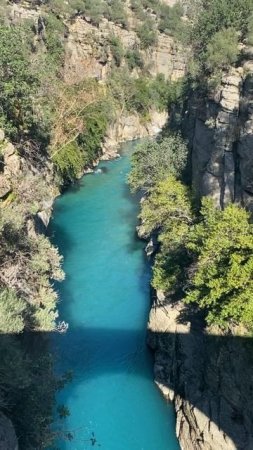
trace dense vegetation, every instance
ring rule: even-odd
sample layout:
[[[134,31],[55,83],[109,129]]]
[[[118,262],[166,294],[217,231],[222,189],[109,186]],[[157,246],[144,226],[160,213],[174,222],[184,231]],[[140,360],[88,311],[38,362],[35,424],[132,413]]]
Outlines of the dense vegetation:
[[[213,85],[212,80],[217,84],[221,78],[222,71],[228,69],[231,65],[236,64],[240,57],[239,42],[250,42],[252,29],[253,13],[253,4],[252,0],[231,0],[233,1],[225,0],[221,1],[217,0],[189,0],[185,2],[188,6],[187,12],[189,17],[189,27],[187,28],[186,39],[191,47],[193,60],[191,70],[191,75],[198,83],[201,86],[208,84]]]
[[[166,178],[170,175],[176,176],[181,175],[186,163],[187,153],[187,147],[180,135],[171,135],[159,143],[155,141],[148,140],[139,145],[132,158],[132,169],[129,177],[129,181],[131,188],[134,192],[140,189],[147,192],[155,185]]]
[[[147,238],[154,233],[158,235],[159,247],[154,263],[152,284],[157,289],[161,289],[171,296],[177,298],[183,298],[186,304],[194,304],[205,311],[207,323],[227,329],[231,326],[241,324],[249,330],[253,329],[252,280],[253,260],[252,256],[253,238],[253,229],[249,214],[243,208],[236,205],[229,205],[222,211],[216,209],[211,199],[203,199],[201,209],[197,208],[194,197],[189,186],[184,185],[185,144],[181,139],[180,145],[175,146],[175,140],[179,136],[171,135],[169,139],[159,142],[148,142],[137,148],[132,160],[133,165],[129,180],[133,190],[139,189],[146,194],[142,203],[139,232],[142,237]],[[187,16],[183,39],[192,48],[192,58],[190,62],[183,95],[192,90],[200,90],[202,97],[206,90],[215,87],[220,82],[222,74],[238,62],[241,55],[240,42],[252,44],[252,22],[253,4],[252,0],[241,1],[215,0],[191,0],[183,2]],[[158,1],[147,0],[146,6],[157,13]]]
[[[140,217],[141,223],[139,230],[140,236],[147,238],[153,233],[158,234],[160,249],[155,259],[152,284],[157,289],[161,289],[170,295],[182,296],[187,304],[194,303],[206,311],[207,323],[225,328],[235,324],[242,324],[251,330],[253,326],[253,305],[252,301],[253,279],[253,226],[250,220],[250,215],[242,208],[236,205],[229,205],[222,211],[215,208],[211,199],[203,199],[201,210],[198,212],[194,207],[193,197],[188,187],[182,183],[182,173],[186,160],[186,145],[178,135],[172,135],[160,143],[150,141],[138,147],[132,158],[133,167],[129,179],[132,190],[141,189],[146,193],[142,206]],[[159,158],[163,158],[166,162],[164,167]]]
[[[183,8],[178,1],[174,6],[170,6],[159,0],[131,0],[131,8],[138,18],[143,24],[142,33],[143,37],[142,41],[144,45],[147,39],[150,32],[154,33],[153,34],[153,39],[155,39],[156,32],[155,34],[154,26],[150,17],[150,12],[156,19],[157,25],[157,29],[161,32],[173,36],[177,38],[181,38],[184,32],[184,22],[181,20],[183,15]]]

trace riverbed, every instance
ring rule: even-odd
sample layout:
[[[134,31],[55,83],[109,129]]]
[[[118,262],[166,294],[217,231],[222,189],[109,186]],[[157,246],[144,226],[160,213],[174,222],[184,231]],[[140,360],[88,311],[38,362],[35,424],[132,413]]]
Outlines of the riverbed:
[[[71,412],[64,424],[64,430],[73,433],[73,441],[60,440],[57,446],[61,450],[84,450],[100,448],[106,450],[179,450],[175,432],[175,419],[172,405],[167,405],[153,382],[153,357],[146,345],[146,327],[150,305],[150,269],[144,253],[144,243],[137,239],[135,230],[139,208],[139,201],[130,194],[126,181],[130,168],[130,156],[136,143],[129,143],[122,146],[120,159],[99,164],[97,173],[84,176],[81,181],[70,189],[56,201],[50,232],[64,259],[65,280],[59,287],[60,302],[59,307],[60,319],[69,323],[69,331],[65,334],[60,334],[54,338],[53,346],[57,359],[57,371],[73,370],[73,381],[58,395],[58,402],[67,406]]]

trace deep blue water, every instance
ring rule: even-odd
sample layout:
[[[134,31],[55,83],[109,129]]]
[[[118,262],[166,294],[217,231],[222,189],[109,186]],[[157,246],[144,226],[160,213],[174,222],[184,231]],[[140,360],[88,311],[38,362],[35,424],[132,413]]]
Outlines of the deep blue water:
[[[122,156],[119,160],[102,163],[98,166],[105,169],[104,173],[87,175],[81,180],[80,185],[72,188],[56,201],[51,229],[54,235],[53,239],[64,256],[64,269],[67,277],[60,287],[60,319],[69,322],[69,331],[64,335],[57,336],[54,340],[58,361],[58,367],[61,371],[71,369],[74,373],[74,379],[59,395],[58,401],[69,407],[71,414],[64,425],[65,429],[74,433],[74,440],[70,442],[61,441],[58,445],[60,450],[84,450],[92,448],[101,448],[101,450],[179,450],[175,434],[175,424],[172,406],[167,405],[153,382],[153,367],[152,356],[146,346],[146,326],[150,302],[149,284],[150,272],[144,253],[144,245],[136,237],[135,233],[138,211],[138,201],[130,195],[126,180],[130,167],[129,156],[134,144],[123,145]],[[92,446],[91,436],[96,439]]]

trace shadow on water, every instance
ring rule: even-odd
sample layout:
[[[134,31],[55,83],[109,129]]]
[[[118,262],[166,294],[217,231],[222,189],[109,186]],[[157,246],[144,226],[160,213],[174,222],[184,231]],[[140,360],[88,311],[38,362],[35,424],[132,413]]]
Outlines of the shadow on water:
[[[176,333],[152,333],[149,338],[153,348],[157,349],[158,341],[162,344],[166,363],[164,384],[177,395],[189,403],[189,408],[196,408],[204,417],[213,421],[219,429],[229,436],[238,450],[253,448],[253,425],[253,413],[247,405],[253,404],[253,339],[244,337],[207,335],[198,327],[191,326],[188,334]],[[102,377],[106,374],[124,374],[132,368],[128,366],[129,347],[136,350],[133,360],[135,365],[133,375],[135,377],[150,380],[152,373],[142,364],[141,353],[145,351],[145,334],[143,330],[98,327],[85,323],[85,313],[83,323],[75,324],[75,317],[72,307],[74,300],[69,283],[65,282],[60,287],[60,297],[65,300],[60,307],[62,317],[70,323],[70,330],[64,335],[54,335],[53,339],[56,356],[60,361],[61,370],[74,370],[74,381],[66,388],[64,400],[68,405],[68,398],[73,399],[78,393],[79,385]],[[122,219],[128,223],[127,239],[123,243],[128,255],[144,248],[145,244],[138,239],[135,230],[137,223],[138,206],[128,211],[128,206],[123,209],[120,204],[118,211]],[[71,232],[65,233],[61,226],[54,224],[55,242],[67,257],[74,244],[71,238]],[[143,250],[139,282],[143,289],[143,276],[147,287],[150,274]],[[180,318],[181,322],[190,321],[195,317],[195,311],[189,311]],[[128,185],[120,187],[122,198],[129,200],[130,196]],[[71,448],[62,441],[60,449]],[[97,443],[92,444],[92,435],[89,447],[98,447]],[[97,177],[108,176],[103,170]],[[240,426],[243,422],[248,425],[244,428]],[[118,450],[132,450],[122,447]],[[87,286],[82,286],[84,293]],[[60,210],[57,205],[56,213]],[[71,280],[68,274],[66,279]]]
[[[175,373],[175,362],[172,355],[168,355],[168,379],[163,383],[188,403],[190,408],[194,407],[208,419],[212,420],[233,442],[236,449],[252,448],[246,444],[253,441],[253,428],[249,426],[253,421],[253,411],[246,406],[253,404],[253,339],[244,337],[208,335],[195,330],[189,334],[157,333],[152,333],[149,337],[152,342],[158,339],[166,345],[168,353],[177,342],[178,347],[178,366],[184,366],[184,360],[183,349],[191,351],[191,366],[187,365],[185,375],[178,378],[178,373]],[[60,356],[64,358],[65,369],[74,368],[75,377],[73,385],[68,387],[68,393],[70,397],[74,396],[78,384],[89,380],[90,376],[99,378],[105,374],[125,373],[127,369],[124,359],[124,348],[128,348],[131,341],[137,343],[137,348],[141,349],[143,344],[143,333],[135,330],[103,329],[84,327],[86,328],[79,328],[57,337],[55,345],[65,349]],[[139,357],[137,353],[134,371],[134,377],[149,378],[150,374],[139,363]],[[100,342],[102,351],[90,359],[80,358],[80,354],[85,355],[89,353],[89,348],[97,347]],[[243,422],[248,425],[245,429],[241,426]],[[117,361],[117,353],[121,355],[121,359]],[[227,372],[231,365],[233,373]],[[197,347],[192,351],[194,341]],[[191,385],[187,385],[190,379]],[[61,450],[65,449],[63,444]],[[235,361],[230,360],[235,357]]]
[[[175,333],[151,333],[149,339],[155,347],[158,340],[163,343],[168,363],[167,371],[168,377],[163,383],[189,404],[189,408],[194,407],[208,419],[212,420],[233,442],[236,449],[240,450],[252,448],[253,434],[253,413],[252,409],[253,399],[253,339],[249,337],[208,335],[194,329],[187,334]],[[92,328],[84,326],[70,330],[65,334],[33,333],[22,339],[29,339],[31,352],[31,337],[37,352],[39,345],[50,337],[54,342],[56,358],[64,362],[63,370],[74,369],[74,381],[67,386],[65,392],[69,398],[75,397],[78,385],[84,382],[101,377],[105,374],[112,374],[124,373],[129,369],[124,361],[124,348],[129,348],[129,342],[133,342],[141,353],[143,346],[143,332],[134,330],[123,330],[111,328]],[[149,378],[150,374],[143,368],[137,350],[133,377]],[[100,345],[101,351],[91,358],[87,357],[89,348]],[[60,445],[61,450],[71,447],[63,440]],[[0,337],[0,343],[12,337],[8,334]],[[77,441],[82,434],[82,430],[68,430],[76,431]],[[86,448],[95,447],[91,441]],[[176,347],[177,365],[174,359]],[[130,450],[119,446],[119,450]],[[42,409],[38,408],[38,412],[42,415]],[[118,352],[120,359],[114,357]],[[186,362],[187,357],[187,352],[190,359]],[[47,402],[46,396],[42,401]],[[35,416],[37,411],[32,411]]]
[[[72,238],[71,239],[71,234],[65,231],[64,227],[58,223],[54,225],[52,229],[51,225],[50,223],[47,231],[47,235],[50,239],[52,241],[56,242],[56,238],[57,240],[57,246],[58,248],[62,248],[64,242],[65,255],[67,256],[68,253],[72,250],[74,246],[74,242]]]

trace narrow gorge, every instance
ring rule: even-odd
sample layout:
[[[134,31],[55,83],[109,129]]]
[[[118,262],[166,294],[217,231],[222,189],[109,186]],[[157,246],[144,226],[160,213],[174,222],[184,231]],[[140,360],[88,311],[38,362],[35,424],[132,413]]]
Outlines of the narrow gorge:
[[[73,371],[73,380],[60,394],[59,402],[68,406],[71,412],[70,416],[65,420],[64,427],[73,432],[73,441],[68,442],[60,441],[58,445],[61,449],[90,449],[92,438],[96,441],[95,448],[99,446],[117,450],[121,448],[141,448],[179,450],[175,432],[175,419],[172,405],[165,403],[153,382],[153,361],[146,345],[146,325],[149,308],[149,289],[150,269],[144,258],[143,245],[136,237],[135,232],[138,209],[138,200],[132,198],[126,184],[126,177],[130,168],[129,160],[135,144],[129,143],[120,150],[121,158],[114,161],[100,163],[95,173],[85,176],[77,187],[71,189],[57,200],[50,229],[55,243],[64,257],[64,270],[67,278],[60,287],[60,316],[68,317],[69,329],[65,335],[55,338],[55,349],[61,371]]]
[[[100,447],[108,450],[249,450],[253,448],[253,411],[252,331],[253,315],[253,231],[252,224],[253,194],[253,4],[251,0],[69,0],[0,0],[0,352],[0,450],[81,450]]]

